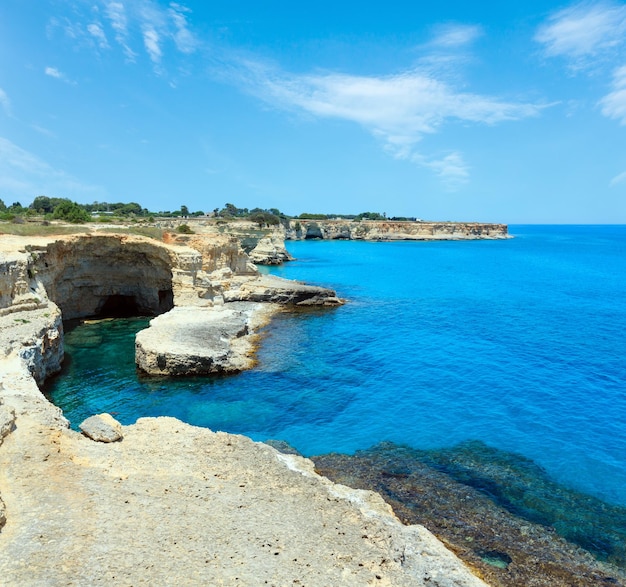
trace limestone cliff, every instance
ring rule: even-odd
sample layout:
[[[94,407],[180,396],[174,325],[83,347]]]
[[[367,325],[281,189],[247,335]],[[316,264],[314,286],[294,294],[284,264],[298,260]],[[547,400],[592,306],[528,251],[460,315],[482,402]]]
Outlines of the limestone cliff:
[[[461,240],[494,239],[508,238],[508,226],[503,224],[449,222],[362,221],[341,220],[289,220],[284,229],[285,239],[290,240],[321,239],[342,240],[371,240],[375,241],[396,240]]]
[[[253,263],[264,265],[276,265],[293,259],[285,247],[285,240],[308,240],[317,239],[383,241],[414,240],[490,240],[510,238],[507,224],[458,222],[360,221],[339,219],[333,220],[323,220],[285,219],[277,226],[260,228],[256,223],[245,220],[236,220],[226,221],[222,219],[192,218],[181,220],[170,220],[160,223],[165,227],[172,229],[183,223],[189,224],[198,235],[188,239],[190,245],[198,248],[198,243],[194,240],[204,238],[208,235],[214,237],[227,234],[238,242]],[[188,242],[177,236],[177,242]]]
[[[335,484],[315,474],[310,460],[280,454],[268,446],[241,437],[189,426],[171,418],[143,419],[121,430],[122,441],[101,444],[70,430],[60,410],[48,402],[35,384],[59,368],[62,355],[61,312],[75,318],[104,310],[112,301],[129,304],[155,314],[182,300],[193,302],[184,313],[230,307],[224,300],[233,288],[242,296],[288,296],[288,286],[257,282],[258,278],[235,276],[229,266],[206,274],[201,253],[188,247],[175,247],[133,237],[84,235],[59,239],[30,239],[28,243],[0,239],[0,410],[0,576],[6,585],[266,585],[352,586],[359,585],[466,587],[486,586],[422,526],[402,526],[379,495]],[[313,295],[328,302],[335,292],[296,288],[296,299]]]

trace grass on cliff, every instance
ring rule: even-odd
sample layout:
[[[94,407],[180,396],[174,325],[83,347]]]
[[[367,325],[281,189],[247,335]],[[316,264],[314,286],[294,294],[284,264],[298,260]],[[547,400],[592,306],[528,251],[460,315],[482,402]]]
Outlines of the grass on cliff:
[[[157,227],[132,225],[127,226],[93,227],[89,225],[63,224],[44,224],[40,222],[28,222],[22,223],[4,222],[0,222],[0,236],[4,234],[27,237],[32,236],[68,235],[82,233],[112,233],[123,234],[127,233],[152,238],[161,241],[163,237],[163,230]]]
[[[17,224],[10,222],[0,222],[0,235],[4,234],[20,236],[38,236],[61,235],[83,233],[89,231],[87,227],[79,225],[62,225],[54,224],[44,225],[40,223],[31,223]]]
[[[151,226],[138,226],[133,225],[129,226],[105,227],[97,229],[97,232],[112,233],[127,233],[152,238],[160,241],[163,240],[163,229]]]

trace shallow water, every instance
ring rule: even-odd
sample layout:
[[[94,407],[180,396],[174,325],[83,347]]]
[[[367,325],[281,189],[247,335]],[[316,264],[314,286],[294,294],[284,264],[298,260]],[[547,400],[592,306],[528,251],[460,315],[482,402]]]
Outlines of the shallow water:
[[[272,271],[281,275],[333,287],[349,303],[337,309],[280,316],[268,327],[256,370],[231,377],[168,380],[138,379],[134,369],[133,332],[145,323],[137,320],[106,322],[78,327],[66,336],[70,367],[50,385],[49,394],[75,425],[92,413],[109,411],[125,424],[147,415],[172,415],[197,425],[249,435],[255,439],[281,438],[307,455],[361,450],[386,439],[421,449],[437,449],[473,440],[532,459],[559,482],[617,504],[626,505],[626,376],[624,332],[626,325],[626,226],[579,227],[518,226],[510,230],[517,238],[505,241],[368,243],[364,242],[293,242],[287,246],[299,260]]]

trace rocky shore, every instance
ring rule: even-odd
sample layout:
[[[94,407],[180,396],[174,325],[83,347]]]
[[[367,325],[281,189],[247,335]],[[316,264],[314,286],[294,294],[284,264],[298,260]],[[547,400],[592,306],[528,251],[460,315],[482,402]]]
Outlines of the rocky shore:
[[[259,305],[268,308],[265,318],[283,305],[340,305],[333,291],[267,279],[258,274],[237,242],[230,237],[211,243],[209,236],[196,246],[168,244],[131,236],[92,234],[58,238],[17,238],[0,235],[0,577],[10,585],[347,585],[405,585],[476,586],[485,584],[421,525],[403,526],[377,494],[336,484],[316,474],[310,460],[284,454],[243,437],[192,427],[172,418],[140,419],[134,426],[114,426],[120,437],[116,442],[97,442],[70,429],[61,411],[47,401],[36,385],[60,369],[63,353],[63,319],[139,313],[157,315],[144,343],[158,346],[147,363],[169,374],[183,374],[179,358],[196,351],[188,349],[177,358],[162,355],[158,342],[169,332],[179,345],[201,346],[200,340],[220,341],[215,356],[201,358],[207,371],[220,371],[249,355],[254,343],[238,344],[261,324]]]
[[[388,241],[497,240],[510,238],[507,224],[452,222],[390,221],[361,221],[340,219],[326,220],[285,219],[277,226],[262,226],[247,220],[231,220],[199,218],[180,219],[157,221],[158,226],[167,230],[175,230],[182,224],[187,224],[199,235],[228,235],[238,241],[253,263],[267,265],[277,265],[293,259],[285,247],[285,240],[354,240],[384,242]],[[175,241],[182,243],[192,243],[198,240],[197,236],[178,235],[170,237]]]

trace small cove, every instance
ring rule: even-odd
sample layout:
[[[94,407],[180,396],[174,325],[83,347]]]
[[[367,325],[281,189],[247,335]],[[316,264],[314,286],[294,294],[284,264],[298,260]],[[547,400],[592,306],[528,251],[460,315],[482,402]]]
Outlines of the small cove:
[[[283,276],[334,287],[349,303],[334,310],[279,315],[266,330],[257,369],[231,377],[168,379],[138,378],[134,366],[134,332],[145,326],[146,319],[126,319],[82,325],[66,334],[68,361],[63,374],[49,384],[47,392],[75,426],[92,413],[108,411],[126,425],[143,416],[171,415],[195,425],[245,434],[257,440],[284,439],[307,456],[333,452],[353,453],[386,440],[434,453],[470,441],[528,459],[562,485],[617,505],[626,505],[626,370],[623,359],[623,331],[626,324],[626,227],[512,227],[515,239],[507,241],[371,243],[357,242],[294,242],[287,246],[299,260],[271,271]]]

